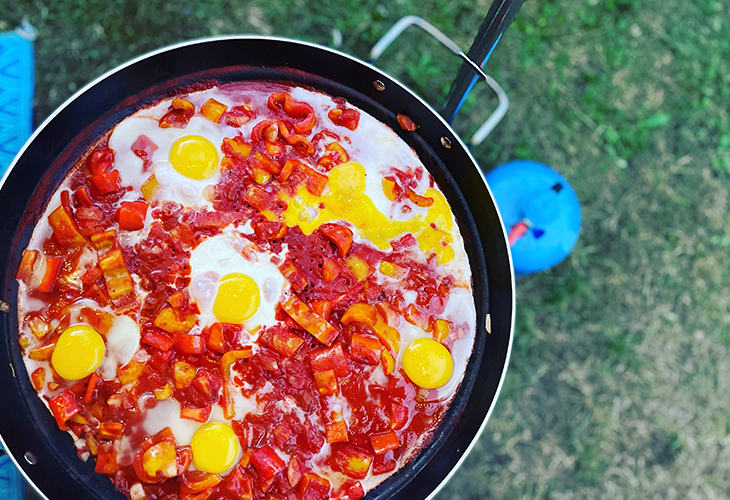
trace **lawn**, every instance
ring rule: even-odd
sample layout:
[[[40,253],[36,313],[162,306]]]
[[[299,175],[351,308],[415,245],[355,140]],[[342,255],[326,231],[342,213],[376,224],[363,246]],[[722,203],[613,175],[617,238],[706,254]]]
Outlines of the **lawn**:
[[[505,87],[512,104],[504,121],[473,153],[485,171],[514,158],[533,159],[553,166],[572,183],[583,205],[583,229],[577,247],[566,261],[550,271],[517,280],[518,305],[514,348],[506,383],[486,431],[438,500],[628,498],[728,498],[730,494],[730,282],[728,191],[730,180],[730,4],[713,0],[528,0],[485,68]],[[398,18],[412,13],[426,18],[467,49],[489,5],[487,0],[374,1],[332,0],[315,3],[298,0],[116,2],[1,0],[0,29],[12,29],[26,16],[38,31],[36,110],[37,123],[89,80],[140,53],[181,40],[210,35],[241,33],[285,36],[336,47],[361,58]],[[444,51],[416,33],[410,34],[382,60],[382,65],[436,104],[443,99],[457,64]],[[455,127],[466,136],[495,104],[483,89],[471,96]]]

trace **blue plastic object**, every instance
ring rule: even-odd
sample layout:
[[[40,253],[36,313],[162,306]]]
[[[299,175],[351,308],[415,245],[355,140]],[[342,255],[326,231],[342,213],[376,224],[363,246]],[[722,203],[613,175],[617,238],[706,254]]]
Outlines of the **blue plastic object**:
[[[514,270],[517,275],[531,274],[555,266],[569,254],[577,241],[581,225],[581,214],[579,202],[574,190],[561,175],[545,165],[534,161],[520,160],[504,164],[490,171],[485,177],[494,197],[508,232],[520,229],[518,224],[523,223],[527,228],[526,232],[511,245]]]
[[[0,499],[7,500],[21,500],[25,499],[25,482],[8,456],[4,454],[0,454]]]
[[[34,82],[33,63],[34,65],[33,48],[30,38],[34,35],[20,29],[15,32],[0,33],[0,176],[3,175],[17,153],[30,135],[32,130],[32,102]]]

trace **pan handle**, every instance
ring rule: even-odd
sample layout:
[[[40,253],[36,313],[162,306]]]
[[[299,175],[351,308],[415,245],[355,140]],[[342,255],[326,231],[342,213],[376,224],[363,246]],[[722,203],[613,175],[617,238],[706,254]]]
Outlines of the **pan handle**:
[[[503,34],[514,19],[521,6],[525,0],[494,0],[466,57],[467,61],[463,63],[451,88],[446,102],[440,114],[450,123],[459,111],[466,97],[476,82],[477,78],[473,73],[475,67],[483,68]]]
[[[475,146],[481,143],[503,118],[509,107],[509,100],[506,94],[497,81],[482,71],[481,67],[462,51],[459,46],[435,27],[422,18],[415,16],[406,16],[398,21],[373,47],[370,52],[369,61],[373,64],[403,31],[411,26],[418,26],[436,39],[452,52],[463,60],[463,66],[468,68],[470,77],[475,81],[479,78],[483,79],[490,88],[494,91],[498,98],[498,105],[496,109],[474,134],[468,142],[470,146]]]

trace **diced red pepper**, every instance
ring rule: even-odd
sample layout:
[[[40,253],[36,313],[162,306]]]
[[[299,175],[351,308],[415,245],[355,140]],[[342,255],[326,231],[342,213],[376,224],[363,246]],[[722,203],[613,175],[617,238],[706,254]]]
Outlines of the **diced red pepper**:
[[[228,476],[224,481],[223,488],[232,494],[238,500],[253,500],[252,482],[250,477],[243,471],[241,467],[236,467]]]
[[[376,338],[368,337],[358,334],[353,334],[351,339],[350,350],[350,355],[353,360],[370,365],[378,365],[380,362],[382,347],[381,343]]]
[[[295,487],[299,482],[303,476],[304,471],[304,467],[302,462],[296,455],[291,457],[290,461],[287,467],[287,478],[290,486]]]
[[[232,419],[235,415],[233,401],[230,395],[229,388],[231,377],[230,371],[233,364],[242,359],[246,359],[253,355],[253,351],[252,347],[248,346],[246,348],[239,350],[227,351],[221,358],[221,372],[223,379],[223,406],[225,418]]]
[[[405,192],[408,199],[415,204],[420,207],[431,207],[434,203],[434,198],[430,197],[419,195],[409,188]]]
[[[180,492],[184,494],[198,493],[215,487],[222,481],[222,477],[217,474],[213,474],[198,470],[190,470],[181,476],[180,481]]]
[[[105,195],[117,191],[119,188],[120,175],[118,170],[112,170],[105,173],[93,175],[89,177],[89,181],[100,195]]]
[[[332,500],[358,500],[364,497],[365,493],[363,487],[361,483],[357,481],[346,481],[341,487],[337,494],[336,493]]]
[[[100,446],[98,454],[96,458],[95,472],[112,476],[118,472],[120,468],[116,461],[116,457],[117,453],[115,448],[110,443],[105,446]]]
[[[331,345],[340,332],[331,325],[331,324],[315,313],[303,302],[294,295],[291,295],[286,301],[281,304],[283,308],[297,323],[321,342],[326,345]]]
[[[319,230],[329,239],[335,244],[339,251],[339,256],[344,257],[348,253],[352,244],[353,236],[352,230],[339,224],[331,223],[321,225]]]
[[[122,201],[117,215],[120,229],[131,231],[138,230],[144,228],[146,215],[147,211],[149,207],[148,203],[139,201]]]
[[[342,126],[354,131],[357,127],[359,123],[360,114],[357,110],[349,109],[336,108],[328,111],[328,117],[334,124]]]
[[[349,161],[349,156],[342,146],[336,142],[332,142],[326,148],[326,153],[317,161],[317,165],[323,168],[327,171],[331,170],[334,167],[345,162]]]
[[[208,406],[203,408],[181,408],[180,414],[180,418],[192,420],[200,422],[207,422],[212,410],[212,406]]]
[[[177,448],[177,473],[179,476],[187,472],[189,468],[192,463],[193,456],[191,447],[187,446],[183,447]]]
[[[324,500],[328,499],[331,486],[329,481],[312,472],[306,472],[300,482],[299,493],[301,500]]]
[[[341,319],[341,323],[346,325],[352,322],[359,322],[371,327],[373,327],[378,317],[378,311],[372,306],[365,303],[356,303],[349,307],[343,315]]]
[[[41,367],[33,371],[31,375],[31,380],[34,388],[38,393],[42,389],[45,382],[45,378],[46,374],[45,368]]]
[[[204,337],[200,335],[182,334],[175,334],[175,345],[178,351],[184,354],[196,355],[197,354],[203,354],[206,350],[206,343]]]
[[[111,167],[114,161],[114,151],[111,149],[104,149],[92,152],[87,162],[89,169],[93,175],[106,173]]]
[[[306,278],[303,274],[291,260],[292,259],[286,259],[278,268],[284,277],[288,279],[293,289],[298,292],[304,289],[308,283]]]
[[[283,92],[271,94],[268,100],[268,107],[273,110],[279,109],[283,109],[287,115],[292,118],[298,118],[301,120],[294,124],[295,131],[300,134],[310,132],[313,128],[316,122],[314,111],[311,105],[303,102],[296,101],[289,93]]]
[[[226,122],[229,126],[236,127],[240,127],[247,123],[257,115],[256,111],[247,103],[243,105],[234,107],[226,112],[225,117]]]
[[[318,371],[314,372],[314,377],[315,385],[319,392],[324,395],[336,395],[339,391],[339,387],[337,379],[333,370],[326,370],[322,371]]]
[[[203,336],[205,337],[207,348],[213,352],[220,354],[224,354],[226,350],[225,342],[223,334],[223,325],[220,323],[215,323],[203,330]]]
[[[92,373],[87,386],[83,399],[85,403],[89,404],[93,401],[93,396],[99,377],[97,373]]]
[[[77,189],[74,193],[75,206],[79,207],[91,207],[94,205],[89,194],[87,188],[82,186]]]
[[[173,350],[169,350],[165,351],[155,350],[151,358],[148,363],[153,369],[159,372],[162,372],[168,364],[171,357],[173,356],[174,352]]]
[[[272,478],[284,469],[286,465],[284,461],[280,458],[272,448],[268,446],[263,446],[252,455],[250,461],[263,481],[266,481]]]
[[[396,118],[401,128],[407,131],[415,131],[418,127],[416,123],[412,119],[406,115],[402,114],[398,114]]]
[[[39,254],[38,250],[27,250],[27,249],[23,251],[21,260],[16,276],[17,279],[24,282],[28,284],[33,272],[33,267],[36,261]]]
[[[347,445],[338,452],[334,454],[333,460],[335,468],[347,476],[354,479],[364,479],[367,475],[368,471],[373,460],[372,454],[360,448],[351,445]]]
[[[81,411],[76,401],[75,395],[70,390],[66,390],[61,393],[49,401],[49,405],[52,413],[57,422],[58,425],[61,430],[67,430],[68,428],[66,422],[72,417]]]
[[[396,403],[390,403],[390,421],[392,430],[398,430],[404,427],[408,420],[408,409],[406,406]]]
[[[154,347],[162,351],[167,351],[174,345],[175,341],[173,338],[160,331],[152,330],[145,334],[142,338],[142,342],[149,345]]]
[[[370,441],[374,451],[377,454],[382,454],[386,452],[400,447],[400,442],[396,433],[392,431],[382,434],[370,435]]]
[[[101,422],[99,426],[99,431],[98,436],[102,439],[106,439],[117,440],[122,438],[123,432],[126,425],[122,422],[110,422]]]
[[[68,209],[61,205],[48,216],[49,223],[53,230],[54,237],[59,244],[68,248],[74,248],[82,246],[86,243],[86,238],[80,233],[77,225]]]
[[[338,420],[331,423],[326,424],[326,436],[325,438],[327,443],[346,442],[349,440],[346,422],[343,420]]]
[[[329,347],[321,347],[310,351],[309,356],[310,364],[312,368],[313,372],[320,372],[328,370],[332,370],[338,378],[346,377],[350,373],[347,356],[345,354],[341,343],[337,343]]]
[[[195,111],[194,105],[190,102],[182,98],[174,98],[168,111],[159,121],[159,128],[169,128],[171,127],[184,128],[188,123],[192,117]]]
[[[303,338],[287,329],[274,327],[266,330],[262,335],[262,339],[267,345],[278,353],[285,357],[291,357],[299,348],[304,342]]]
[[[205,368],[201,368],[197,372],[196,376],[192,383],[193,387],[208,401],[212,404],[217,403],[219,399],[222,385],[222,380],[220,375]]]
[[[275,240],[283,238],[287,231],[287,226],[280,222],[264,220],[253,224],[254,231],[257,237],[263,240]]]
[[[53,288],[55,284],[62,264],[64,259],[61,255],[57,257],[46,257],[46,267],[44,275],[38,287],[39,291],[44,292],[50,292]]]

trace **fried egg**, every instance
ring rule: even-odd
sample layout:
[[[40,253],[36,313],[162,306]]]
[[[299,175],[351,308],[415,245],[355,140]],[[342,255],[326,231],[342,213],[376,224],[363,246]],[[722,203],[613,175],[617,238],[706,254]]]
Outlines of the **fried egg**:
[[[109,140],[109,147],[115,151],[115,166],[120,172],[122,183],[133,187],[130,196],[136,198],[146,182],[147,189],[142,191],[150,194],[151,199],[175,201],[185,206],[209,205],[203,196],[204,188],[217,182],[220,177],[219,166],[223,154],[220,148],[226,133],[222,127],[199,115],[193,116],[185,128],[159,128],[159,118],[142,115],[134,115],[121,123],[115,128]],[[142,136],[146,137],[156,148],[147,158],[147,168],[144,160],[133,151],[133,145]]]
[[[234,231],[230,230],[206,240],[193,250],[190,258],[191,274],[190,294],[200,308],[200,325],[205,326],[218,322],[242,325],[250,332],[254,332],[263,327],[275,324],[275,308],[288,286],[286,280],[271,259],[275,255],[267,252],[247,252],[245,257],[242,253],[245,241],[234,235]]]

